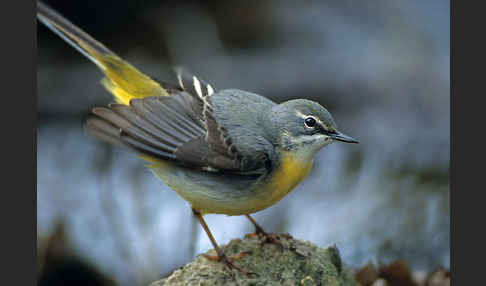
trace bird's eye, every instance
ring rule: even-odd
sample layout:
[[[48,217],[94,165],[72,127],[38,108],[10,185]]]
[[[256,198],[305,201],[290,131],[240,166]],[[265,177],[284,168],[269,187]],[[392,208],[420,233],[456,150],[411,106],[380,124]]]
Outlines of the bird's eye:
[[[305,120],[305,125],[310,128],[314,127],[316,123],[316,120],[312,117],[307,117]]]

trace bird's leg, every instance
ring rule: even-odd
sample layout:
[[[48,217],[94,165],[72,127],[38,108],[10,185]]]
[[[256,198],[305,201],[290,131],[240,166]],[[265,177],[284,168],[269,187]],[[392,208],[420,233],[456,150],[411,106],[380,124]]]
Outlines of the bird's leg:
[[[245,215],[250,221],[254,226],[255,228],[255,233],[253,235],[249,235],[252,236],[256,235],[261,236],[268,236],[268,235],[263,229],[250,215],[246,214]]]
[[[247,253],[242,252],[233,257],[229,257],[224,254],[217,244],[213,236],[203,218],[200,212],[194,209],[192,209],[194,215],[199,221],[201,225],[205,231],[211,242],[215,250],[216,250],[217,256],[213,256],[204,254],[202,255],[207,259],[215,261],[220,261],[224,263],[227,270],[231,273],[231,269],[236,269],[246,275],[251,274],[247,272],[233,263],[237,259],[245,255]]]
[[[280,241],[280,236],[282,236],[288,239],[292,238],[293,237],[288,234],[280,234],[282,235],[272,234],[266,233],[263,229],[250,215],[246,214],[245,215],[255,227],[255,233],[248,234],[247,237],[257,236],[262,237],[266,239],[262,242],[264,243],[271,243],[279,245],[283,247],[282,243]]]

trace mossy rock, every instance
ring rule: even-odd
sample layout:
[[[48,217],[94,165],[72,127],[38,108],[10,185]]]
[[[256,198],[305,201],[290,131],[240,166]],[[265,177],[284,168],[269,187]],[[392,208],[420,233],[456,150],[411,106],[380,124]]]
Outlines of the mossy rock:
[[[161,280],[154,282],[149,286],[201,285],[243,285],[247,286],[274,285],[341,285],[349,286],[356,285],[351,272],[342,265],[338,250],[334,245],[326,248],[321,248],[308,242],[279,235],[281,245],[269,243],[262,243],[262,239],[255,237],[233,240],[227,245],[221,247],[227,256],[233,256],[241,252],[248,253],[234,262],[245,271],[255,273],[248,276],[236,270],[229,273],[221,262],[211,261],[203,257],[199,256],[192,262],[176,270],[169,276]],[[212,255],[217,255],[213,249],[205,254]]]

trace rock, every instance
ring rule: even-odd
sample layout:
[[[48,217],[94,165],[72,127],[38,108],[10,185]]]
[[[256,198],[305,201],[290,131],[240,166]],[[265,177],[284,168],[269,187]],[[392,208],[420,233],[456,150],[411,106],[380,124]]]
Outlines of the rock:
[[[430,274],[427,280],[427,281],[426,285],[431,286],[450,286],[451,283],[450,278],[450,272],[442,268],[439,268]]]
[[[386,286],[388,285],[387,281],[382,278],[380,278],[376,280],[372,285],[373,286]]]
[[[247,276],[234,269],[231,275],[220,262],[211,261],[203,257],[199,256],[192,262],[176,270],[169,276],[161,280],[153,282],[150,286],[201,285],[323,285],[356,285],[351,271],[342,266],[338,250],[334,245],[326,248],[321,248],[308,242],[279,235],[281,245],[266,243],[262,244],[262,240],[257,237],[233,240],[227,245],[221,247],[227,256],[233,256],[241,252],[249,252],[234,263],[246,271],[254,274]],[[211,255],[217,255],[213,249],[205,253]]]

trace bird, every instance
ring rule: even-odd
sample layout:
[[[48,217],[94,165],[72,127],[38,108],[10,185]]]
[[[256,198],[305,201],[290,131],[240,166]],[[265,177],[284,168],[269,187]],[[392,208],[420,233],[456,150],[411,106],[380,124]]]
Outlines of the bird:
[[[265,237],[271,237],[250,215],[274,205],[295,188],[308,174],[313,163],[314,156],[320,149],[333,142],[358,143],[355,139],[340,132],[330,112],[319,103],[305,99],[294,99],[278,103],[258,94],[237,89],[218,89],[195,75],[182,68],[176,68],[176,84],[154,79],[143,73],[47,5],[38,1],[37,8],[37,19],[97,66],[105,76],[100,82],[112,95],[115,102],[103,107],[92,108],[92,114],[84,123],[85,132],[100,140],[130,149],[145,162],[149,170],[190,205],[192,212],[206,233],[216,252],[216,256],[204,255],[208,259],[222,262],[227,270],[235,269],[247,273],[235,263],[236,257],[227,257],[218,245],[204,219],[204,214],[245,215],[255,227],[255,234]]]

